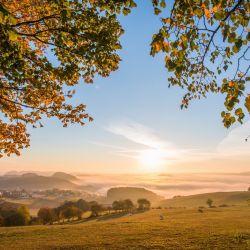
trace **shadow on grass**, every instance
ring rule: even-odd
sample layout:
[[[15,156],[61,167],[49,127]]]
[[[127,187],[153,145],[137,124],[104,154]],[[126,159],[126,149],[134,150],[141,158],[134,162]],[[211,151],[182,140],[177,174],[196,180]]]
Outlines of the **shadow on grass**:
[[[79,224],[92,221],[106,221],[120,218],[129,216],[133,216],[135,214],[143,213],[147,211],[135,211],[137,212],[130,213],[126,212],[116,213],[102,215],[94,217],[91,217],[75,221],[70,221],[63,224]]]
[[[113,213],[115,214],[110,214],[102,216],[96,218],[98,222],[99,221],[105,221],[119,218],[124,217],[129,215],[129,213]]]

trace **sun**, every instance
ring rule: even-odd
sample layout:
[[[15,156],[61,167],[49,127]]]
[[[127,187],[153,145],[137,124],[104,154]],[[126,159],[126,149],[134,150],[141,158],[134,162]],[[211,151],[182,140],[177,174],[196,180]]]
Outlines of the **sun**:
[[[164,162],[164,155],[162,151],[156,149],[152,150],[145,150],[139,153],[138,160],[141,166],[144,170],[151,171],[158,171]]]

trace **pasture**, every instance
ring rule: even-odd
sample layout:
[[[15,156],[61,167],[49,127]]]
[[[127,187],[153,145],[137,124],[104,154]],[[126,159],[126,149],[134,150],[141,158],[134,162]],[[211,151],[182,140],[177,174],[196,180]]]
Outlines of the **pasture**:
[[[244,206],[236,206],[232,207],[204,209],[204,213],[200,213],[195,209],[176,208],[168,209],[152,209],[148,212],[135,214],[131,216],[127,215],[108,215],[84,222],[71,222],[73,224],[17,227],[13,228],[0,228],[0,249],[6,250],[51,249],[96,249],[100,250],[109,249],[127,249],[131,250],[146,249],[150,250],[167,249],[236,249],[242,250],[246,249],[250,249],[250,207]],[[164,220],[160,220],[161,213],[164,217]]]

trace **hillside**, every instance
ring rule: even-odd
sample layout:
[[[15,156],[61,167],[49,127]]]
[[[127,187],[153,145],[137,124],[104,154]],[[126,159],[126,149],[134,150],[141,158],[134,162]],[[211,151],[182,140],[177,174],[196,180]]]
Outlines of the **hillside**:
[[[194,195],[177,197],[170,199],[166,199],[160,202],[159,205],[165,207],[191,207],[206,206],[206,202],[208,198],[212,199],[213,201],[213,205],[217,206],[225,204],[230,205],[246,205],[246,201],[250,198],[250,192],[248,191],[237,191],[235,192],[223,192],[207,193]]]
[[[49,199],[39,198],[41,199],[37,198],[39,199],[34,199],[32,203],[28,205],[30,206],[27,207],[34,209],[39,209],[43,207],[46,207],[53,208],[57,207],[63,203],[65,201],[63,201],[59,199]]]
[[[73,175],[62,172],[56,172],[50,177],[52,177],[65,180],[72,181],[77,181],[78,179]]]
[[[0,228],[0,250],[31,250],[68,249],[81,250],[85,249],[92,250],[161,250],[167,249],[172,250],[202,249],[207,250],[213,249],[224,250],[228,249],[235,250],[249,250],[250,238],[250,218],[249,207],[231,207],[227,208],[205,209],[204,213],[200,213],[195,209],[156,209],[143,213],[138,213],[131,216],[121,215],[117,216],[113,215],[109,215],[83,222],[72,222],[72,224],[59,225],[33,226],[6,228]],[[164,220],[159,219],[160,214],[164,216]]]
[[[10,202],[0,199],[0,210],[14,210],[21,206],[23,204],[18,203],[14,203]]]
[[[115,187],[117,188],[112,188],[107,191],[107,198],[108,202],[112,202],[115,200],[130,199],[135,202],[140,198],[145,198],[151,201],[151,202],[154,201],[162,199],[163,198],[159,196],[153,192],[148,190],[144,188],[130,187]]]
[[[63,189],[77,189],[78,187],[79,186],[67,180],[50,176],[51,177],[36,175],[38,174],[28,173],[27,173],[19,176],[0,176],[0,189],[16,189],[17,187],[26,189],[27,190],[35,190],[50,189],[54,188]]]

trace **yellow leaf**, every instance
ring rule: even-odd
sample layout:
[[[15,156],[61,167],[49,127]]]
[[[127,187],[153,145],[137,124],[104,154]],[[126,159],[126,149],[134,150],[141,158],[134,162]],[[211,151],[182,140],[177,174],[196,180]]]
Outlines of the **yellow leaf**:
[[[166,56],[165,59],[166,64],[170,59],[170,56]]]
[[[245,100],[245,106],[250,114],[250,95],[249,93]]]
[[[156,41],[153,45],[153,47],[155,51],[155,52],[159,52],[161,49],[161,45],[157,42]]]
[[[9,32],[8,30],[9,39],[12,41],[16,41],[18,36],[17,33],[11,30]]]
[[[243,77],[244,74],[241,72],[239,72],[238,75],[239,77]]]
[[[171,20],[170,18],[165,18],[161,20],[165,23],[166,23],[170,24]]]
[[[215,5],[212,9],[213,14],[214,13],[218,11],[220,8],[220,4],[217,5]]]

